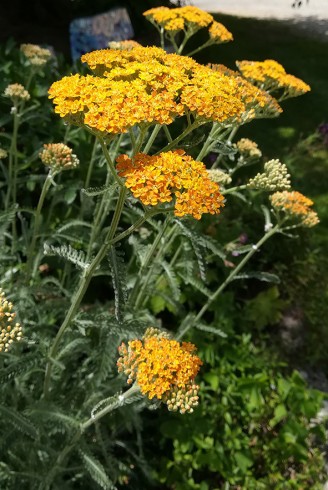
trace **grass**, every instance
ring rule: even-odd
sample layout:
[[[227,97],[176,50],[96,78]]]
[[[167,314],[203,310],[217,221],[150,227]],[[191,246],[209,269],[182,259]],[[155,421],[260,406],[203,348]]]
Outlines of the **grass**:
[[[279,62],[285,67],[286,71],[302,79],[311,86],[311,92],[300,97],[288,100],[282,103],[284,112],[276,119],[255,121],[243,127],[240,131],[240,135],[251,138],[258,142],[264,154],[268,157],[282,157],[298,140],[301,136],[305,136],[313,132],[321,122],[328,121],[328,85],[327,54],[328,44],[327,39],[306,36],[286,21],[262,20],[221,15],[215,15],[216,19],[227,27],[234,34],[234,42],[208,48],[194,58],[203,63],[222,63],[232,69],[236,69],[235,60],[249,60],[262,61],[266,59],[273,59]],[[194,42],[196,46],[200,41],[201,33]]]

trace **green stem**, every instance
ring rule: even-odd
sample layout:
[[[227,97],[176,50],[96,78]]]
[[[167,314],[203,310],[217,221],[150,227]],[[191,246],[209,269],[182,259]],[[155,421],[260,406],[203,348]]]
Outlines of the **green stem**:
[[[144,303],[147,298],[147,293],[146,295],[147,288],[159,259],[164,253],[168,243],[170,239],[174,234],[176,229],[176,225],[169,230],[167,235],[158,249],[157,252],[145,278],[134,305],[136,309]],[[160,240],[163,236],[168,226],[170,220],[170,216],[168,216],[163,226],[163,230],[160,234],[160,238],[157,243],[157,246],[160,242]]]
[[[208,146],[213,142],[213,138],[218,126],[217,123],[213,122],[212,125],[212,127],[202,148],[196,158],[197,161],[201,161],[207,153],[206,154]]]
[[[205,123],[202,121],[201,123],[199,120],[195,120],[191,125],[188,125],[186,129],[177,137],[160,150],[154,155],[158,155],[159,153],[166,152],[170,150],[176,146],[179,141],[180,141],[191,132],[198,127]]]
[[[32,237],[27,253],[27,264],[26,271],[28,282],[29,279],[34,277],[34,273],[35,267],[32,267],[36,244],[37,238],[39,231],[41,217],[41,213],[46,195],[51,185],[53,178],[55,174],[50,171],[47,176],[44,182],[38,204],[36,209]]]
[[[236,134],[240,126],[237,126],[233,128],[227,140],[227,143],[231,143],[231,142]],[[212,169],[213,169],[217,168],[219,164],[222,160],[224,155],[222,154],[221,154],[214,163],[212,167]]]
[[[173,140],[168,128],[165,124],[163,127],[164,131],[169,143],[171,143]],[[191,125],[190,117],[189,113],[187,113],[188,123],[188,125]]]
[[[195,54],[205,48],[213,44],[214,44],[212,40],[210,39],[203,44],[194,50],[186,54],[185,56],[189,56],[189,57]]]
[[[90,184],[93,168],[94,168],[95,158],[97,147],[97,140],[95,137],[90,159],[90,163],[89,164],[87,173],[84,185],[84,188],[88,188]]]
[[[95,239],[97,236],[101,227],[102,221],[104,217],[104,208],[106,203],[107,195],[107,191],[105,191],[100,199],[97,203],[94,216],[92,227],[90,234],[90,238],[87,253],[87,261],[90,258]],[[108,170],[105,183],[106,187],[109,184],[110,180],[111,173],[109,169]]]
[[[221,194],[224,195],[230,194],[234,192],[237,192],[243,190],[247,188],[247,185],[239,185],[241,186],[237,186],[224,190],[222,190]]]
[[[187,42],[190,37],[187,32],[185,32],[185,36],[178,49],[177,54],[181,54]]]
[[[177,336],[177,340],[181,339],[189,329],[193,327],[202,317],[211,305],[218,297],[221,293],[247,263],[251,258],[260,248],[264,243],[276,233],[280,231],[280,224],[276,224],[271,230],[267,231],[261,239],[257,242],[247,254],[240,262],[232,271],[226,279],[212,295],[211,295],[198,313],[194,320],[189,323]]]
[[[168,220],[168,216],[166,220],[161,228],[147,253],[142,266],[140,269],[134,285],[129,298],[129,303],[133,305],[140,290],[140,285],[152,258],[162,238],[167,226]]]
[[[156,124],[154,128],[142,152],[146,154],[149,152],[154,141],[162,126],[160,124]]]
[[[117,205],[112,220],[111,226],[104,242],[102,246],[93,260],[82,273],[78,287],[75,293],[70,307],[49,351],[49,360],[47,364],[44,383],[44,397],[46,398],[48,394],[51,377],[52,366],[53,364],[52,360],[56,356],[62,337],[74,318],[87,289],[92,278],[94,272],[102,261],[106,254],[114,236],[122,213],[125,201],[127,190],[125,187],[121,187]]]
[[[112,174],[114,178],[114,179],[120,187],[124,187],[124,185],[117,173],[113,161],[109,152],[107,148],[107,146],[103,139],[99,136],[97,136],[97,138],[100,144],[106,159],[107,163]]]

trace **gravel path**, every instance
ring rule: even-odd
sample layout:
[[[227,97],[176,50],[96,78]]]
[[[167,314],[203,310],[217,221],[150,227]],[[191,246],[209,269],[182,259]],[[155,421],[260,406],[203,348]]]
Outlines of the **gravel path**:
[[[298,28],[303,30],[305,33],[328,40],[328,0],[303,0],[301,7],[292,7],[293,2],[297,2],[297,0],[192,0],[190,3],[204,10],[214,13],[219,13],[244,17],[252,17],[262,19],[272,19],[286,21],[293,24]]]

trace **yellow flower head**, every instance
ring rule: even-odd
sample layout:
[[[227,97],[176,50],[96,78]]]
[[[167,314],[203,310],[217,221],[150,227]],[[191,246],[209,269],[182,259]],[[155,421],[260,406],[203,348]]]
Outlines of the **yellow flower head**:
[[[124,372],[128,377],[128,383],[137,382],[141,392],[150,399],[157,399],[167,404],[169,410],[178,410],[182,413],[194,411],[192,407],[198,405],[198,386],[193,383],[202,363],[198,356],[193,353],[196,349],[192,343],[180,342],[170,339],[168,335],[163,335],[155,328],[150,332],[146,331],[145,336],[141,339],[129,341],[127,347],[123,342],[119,349],[120,358],[117,363],[119,372]]]
[[[234,95],[244,102],[244,110],[241,116],[242,122],[245,123],[250,121],[255,118],[266,118],[277,117],[282,111],[282,110],[275,98],[270,95],[265,91],[254,85],[240,75],[240,73],[232,70],[222,65],[212,64],[208,66],[214,71],[234,81],[235,90]]]
[[[117,169],[120,176],[126,178],[125,184],[131,191],[135,197],[140,199],[143,204],[155,206],[159,203],[171,202],[175,196],[174,215],[179,216],[192,215],[195,219],[200,219],[203,213],[218,214],[223,206],[223,198],[219,191],[219,186],[210,179],[205,166],[202,162],[195,161],[182,150],[175,150],[154,156],[138,153],[132,160],[126,155],[120,155],[117,159]]]
[[[8,352],[9,349],[14,340],[20,341],[22,337],[22,329],[19,323],[15,323],[14,321],[16,314],[12,312],[13,307],[12,303],[6,300],[5,295],[2,289],[0,287],[0,352]]]
[[[274,193],[270,198],[273,207],[278,210],[284,212],[291,218],[297,219],[300,223],[302,225],[306,227],[310,227],[314,226],[319,223],[319,219],[316,212],[311,209],[313,205],[313,201],[308,198],[302,194],[296,191],[284,191]]]
[[[42,150],[39,155],[42,162],[54,170],[58,171],[63,170],[67,170],[75,167],[80,163],[77,157],[68,146],[62,143],[53,143],[51,144],[45,144]]]
[[[225,74],[223,70],[200,65],[191,58],[174,54],[168,54],[159,47],[137,47],[132,49],[103,49],[83,55],[81,59],[94,71],[94,75],[71,75],[53,83],[49,90],[49,96],[54,102],[56,112],[71,124],[86,125],[99,132],[117,134],[125,132],[135,125],[171,124],[175,118],[188,113],[201,122],[214,121],[224,125],[247,122],[255,117],[273,117],[282,110],[271,96],[230,70]]]
[[[166,31],[176,32],[184,29],[190,31],[195,32],[199,29],[207,26],[213,21],[213,17],[208,13],[194,6],[186,6],[184,7],[170,9],[166,7],[153,8],[146,11],[143,14],[149,21],[162,28]]]
[[[237,61],[236,63],[243,76],[270,93],[280,91],[282,94],[279,99],[280,100],[301,95],[309,91],[311,87],[301,80],[292,75],[288,75],[282,65],[273,60],[266,60],[262,62],[248,61]]]
[[[209,29],[209,34],[211,39],[217,44],[233,41],[233,36],[231,32],[222,24],[215,21],[211,24],[211,25]]]

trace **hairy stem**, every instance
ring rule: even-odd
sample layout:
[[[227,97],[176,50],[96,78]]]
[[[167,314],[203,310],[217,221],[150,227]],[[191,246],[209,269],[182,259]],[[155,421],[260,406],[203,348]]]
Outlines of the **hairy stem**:
[[[37,238],[39,232],[41,217],[41,213],[46,195],[51,185],[53,178],[55,174],[50,171],[47,176],[44,182],[38,204],[36,210],[34,220],[34,225],[33,230],[32,237],[27,253],[27,265],[26,270],[27,280],[34,277],[34,272],[33,261],[35,250]]]

